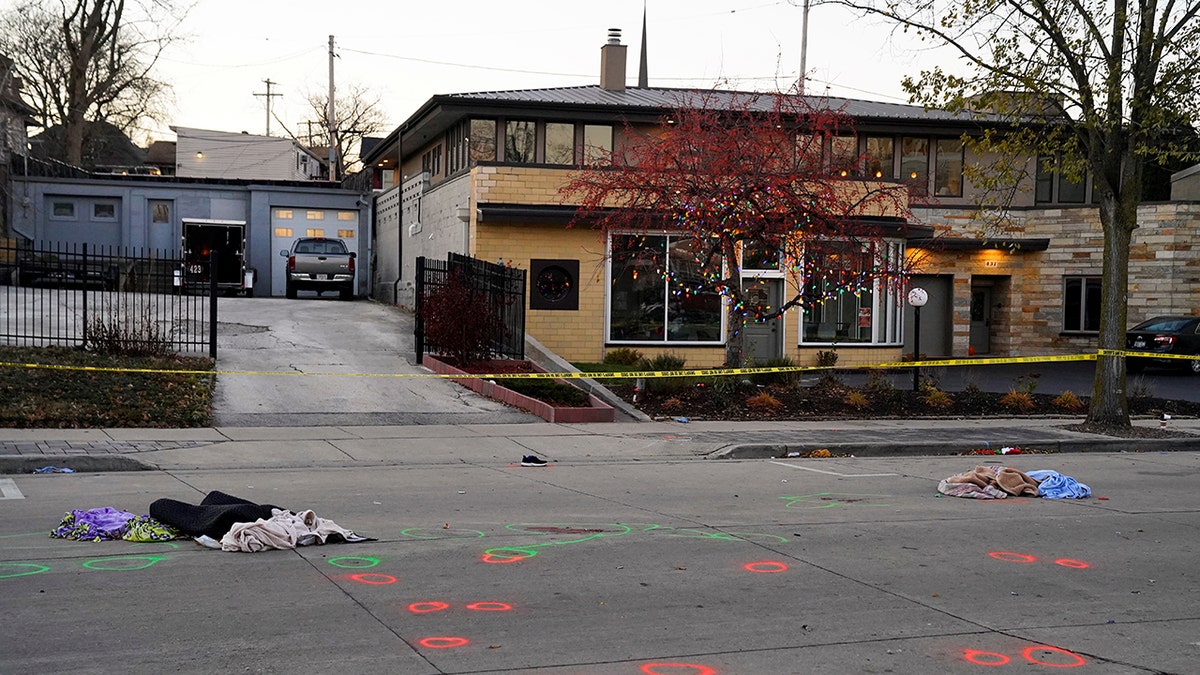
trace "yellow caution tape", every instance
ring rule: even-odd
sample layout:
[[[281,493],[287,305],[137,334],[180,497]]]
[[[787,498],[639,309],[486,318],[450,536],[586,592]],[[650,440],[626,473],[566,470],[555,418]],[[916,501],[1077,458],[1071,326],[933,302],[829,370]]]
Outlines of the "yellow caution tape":
[[[863,370],[923,367],[942,367],[1097,360],[1097,356],[1127,356],[1197,360],[1197,356],[1102,349],[1090,354],[926,360],[917,362],[906,361],[846,366],[788,366],[696,369],[665,371],[488,373],[480,374],[390,373],[323,373],[288,371],[242,371],[126,368],[5,362],[0,362],[0,367],[73,371],[202,375],[317,376],[335,377],[469,379],[639,379],[699,377],[838,370]]]

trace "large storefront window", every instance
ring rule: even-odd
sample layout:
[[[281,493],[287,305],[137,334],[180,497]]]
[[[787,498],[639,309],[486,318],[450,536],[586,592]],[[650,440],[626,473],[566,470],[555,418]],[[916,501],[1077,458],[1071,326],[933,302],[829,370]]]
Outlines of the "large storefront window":
[[[612,235],[610,242],[610,278],[608,342],[720,343],[722,339],[722,304],[720,294],[702,289],[710,278],[720,273],[720,260],[705,267],[702,260],[698,260],[690,238],[670,235],[628,235]]]
[[[829,344],[840,343],[897,344],[901,341],[901,309],[895,285],[889,282],[903,258],[903,245],[897,241],[866,244],[842,242],[824,242],[809,248],[804,263],[804,311],[802,315],[800,333],[803,343]]]

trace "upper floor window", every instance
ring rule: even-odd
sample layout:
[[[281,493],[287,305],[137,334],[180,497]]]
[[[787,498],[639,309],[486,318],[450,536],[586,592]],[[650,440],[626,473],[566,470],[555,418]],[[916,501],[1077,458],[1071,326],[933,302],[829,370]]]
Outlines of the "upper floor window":
[[[496,121],[489,119],[472,119],[470,123],[469,132],[469,153],[468,158],[471,163],[482,161],[496,161]]]
[[[852,174],[856,174],[855,165],[858,158],[857,138],[853,136],[831,136],[830,141],[830,169],[842,176],[848,176]]]
[[[544,160],[546,164],[561,165],[574,165],[575,136],[574,125],[570,123],[562,123],[553,122],[545,124]]]
[[[430,174],[430,176],[438,176],[441,172],[441,168],[442,146],[439,144],[422,155],[422,171]]]
[[[534,163],[536,159],[536,123],[532,121],[510,120],[505,123],[504,150],[504,156],[503,161],[509,163]]]
[[[895,141],[893,137],[879,137],[869,136],[865,138],[866,148],[864,162],[865,177],[886,180],[894,179],[895,175],[894,163]]]
[[[902,137],[901,142],[900,179],[909,185],[918,194],[925,195],[928,190],[929,156],[929,142],[928,138],[910,137]]]
[[[613,128],[609,125],[600,125],[586,124],[583,130],[583,149],[584,163],[591,165],[599,164],[604,165],[611,164],[613,149]]]
[[[961,197],[963,193],[963,167],[964,147],[961,139],[937,139],[936,147],[935,182],[934,186],[936,195],[940,196]]]
[[[1087,182],[1086,178],[1074,181],[1059,169],[1058,158],[1054,156],[1038,156],[1035,186],[1035,203],[1085,203],[1087,194]]]

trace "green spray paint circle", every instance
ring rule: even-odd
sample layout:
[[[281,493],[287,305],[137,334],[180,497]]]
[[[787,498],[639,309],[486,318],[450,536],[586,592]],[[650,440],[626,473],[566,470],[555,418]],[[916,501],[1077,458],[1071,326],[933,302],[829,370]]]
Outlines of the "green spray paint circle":
[[[119,556],[117,557],[104,558],[86,561],[82,565],[85,569],[103,571],[131,571],[145,569],[160,561],[168,559],[164,556]],[[105,566],[110,563],[120,563],[130,561],[145,561],[135,566]]]
[[[0,573],[0,579],[11,578],[33,575],[45,572],[50,570],[50,566],[32,563],[0,563],[0,571],[4,568],[34,568],[25,571],[8,573]]]
[[[379,559],[372,557],[341,556],[326,561],[330,564],[340,568],[355,569],[362,569],[375,567],[380,563]]]

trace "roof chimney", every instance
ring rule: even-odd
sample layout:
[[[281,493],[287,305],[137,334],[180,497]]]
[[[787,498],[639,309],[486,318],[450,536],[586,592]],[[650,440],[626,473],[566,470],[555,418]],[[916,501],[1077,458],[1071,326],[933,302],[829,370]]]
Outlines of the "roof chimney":
[[[626,75],[626,55],[627,47],[620,43],[621,32],[620,28],[610,28],[608,34],[608,41],[601,49],[600,87],[605,90],[612,91],[623,91],[626,87],[625,83]]]

